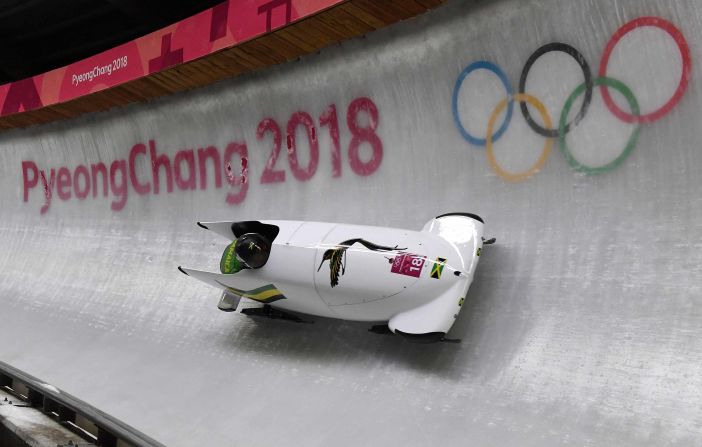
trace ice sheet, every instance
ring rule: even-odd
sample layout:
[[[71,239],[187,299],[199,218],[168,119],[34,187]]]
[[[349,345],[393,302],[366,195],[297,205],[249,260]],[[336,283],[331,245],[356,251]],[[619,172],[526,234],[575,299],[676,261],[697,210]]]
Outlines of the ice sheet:
[[[436,11],[292,63],[182,95],[61,123],[0,134],[0,359],[82,399],[169,446],[210,445],[459,445],[502,446],[702,445],[702,224],[699,69],[702,17],[697,0],[660,1],[646,0],[508,0],[485,2],[451,1]],[[398,338],[370,334],[366,324],[319,319],[314,325],[252,320],[217,311],[218,292],[177,272],[178,265],[215,270],[227,241],[195,226],[196,221],[274,219],[334,221],[418,229],[433,216],[450,211],[475,212],[486,220],[486,236],[496,236],[497,244],[486,248],[461,316],[449,335],[462,344],[412,345]],[[545,44],[560,42],[582,54],[550,51],[536,58],[525,78],[526,92],[542,103],[556,129],[567,99],[583,81],[582,60],[596,80],[607,44],[615,36],[606,74],[624,84],[607,84],[614,103],[607,106],[597,85],[581,121],[565,135],[570,163],[558,138],[543,137],[529,127],[516,101],[506,129],[488,151],[482,142],[494,113],[493,133],[499,132],[504,116],[493,112],[508,91],[518,93],[520,76],[531,55]],[[263,179],[284,181],[261,183],[274,143],[274,127],[269,118],[280,128],[280,154]],[[629,89],[642,117],[625,122],[633,103],[619,93]],[[575,97],[565,121],[574,121],[587,90]],[[246,143],[246,191],[240,186],[242,144]],[[217,175],[212,157],[205,160],[206,183],[202,189],[201,156],[220,157]],[[521,181],[506,181],[536,164],[541,168]],[[55,175],[48,205],[40,170],[50,184],[52,167]],[[168,194],[164,153],[171,164],[173,191]],[[339,158],[334,158],[334,125],[339,129]],[[153,162],[160,173],[159,194],[155,194]],[[319,152],[316,170],[310,154],[316,142]],[[540,111],[529,109],[534,121],[543,126]],[[231,156],[231,186],[223,155]],[[289,121],[297,131],[286,137]],[[505,86],[495,72],[504,72]]]

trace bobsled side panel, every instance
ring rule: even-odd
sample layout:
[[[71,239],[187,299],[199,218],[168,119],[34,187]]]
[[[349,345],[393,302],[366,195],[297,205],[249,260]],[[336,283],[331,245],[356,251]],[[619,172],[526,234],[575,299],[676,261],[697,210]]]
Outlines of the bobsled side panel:
[[[418,334],[447,333],[454,323],[459,314],[473,279],[482,247],[482,240],[484,223],[470,216],[455,213],[431,220],[422,231],[438,236],[452,246],[460,259],[461,271],[458,277],[459,281],[452,288],[426,304],[404,312],[398,313],[389,320],[388,325],[392,331],[400,331],[405,334]]]
[[[178,268],[184,273],[205,283],[218,289],[227,290],[231,293],[253,299],[262,297],[259,293],[273,285],[271,281],[259,278],[253,278],[247,275],[237,274],[224,274],[184,268]]]
[[[323,238],[317,249],[314,274],[316,287],[320,295],[328,305],[333,306],[356,304],[374,301],[395,295],[410,287],[428,267],[418,251],[420,241],[410,235],[419,233],[388,228],[339,224]],[[404,270],[396,266],[393,274],[393,265],[400,263],[400,255],[405,262]]]
[[[482,239],[484,227],[482,220],[478,220],[466,213],[453,213],[441,216],[430,221],[425,225],[422,231],[435,235],[444,240],[453,246],[460,259],[460,270],[471,277],[476,267],[480,251],[482,247]]]
[[[439,281],[430,275],[433,268],[425,270],[423,275],[413,284],[399,293],[385,298],[353,304],[329,305],[340,318],[359,321],[387,321],[398,314],[410,311],[430,303],[458,285],[466,284],[472,279],[464,275],[455,276],[447,265]],[[426,263],[430,263],[428,258]]]
[[[246,269],[234,274],[224,274],[182,269],[183,272],[217,288],[228,290],[233,293],[268,304],[280,309],[332,318],[337,317],[321,299],[314,288],[312,273],[314,267],[315,245],[301,247],[278,243],[274,243],[268,261],[263,268],[252,270]]]
[[[452,244],[434,234],[416,231],[340,224],[329,233],[317,253],[315,282],[317,289],[324,300],[339,318],[360,321],[387,321],[395,315],[416,308],[434,300],[463,279],[452,274],[463,266],[460,254]]]
[[[457,318],[465,299],[471,280],[462,278],[456,285],[440,296],[429,302],[416,308],[403,312],[399,313],[391,318],[388,322],[388,326],[393,332],[400,331],[405,334],[415,334],[448,333]]]
[[[261,269],[253,271],[244,271],[240,272],[273,281],[283,292],[288,299],[276,302],[274,306],[281,309],[326,317],[337,318],[336,314],[329,308],[316,291],[313,275],[315,264],[316,244],[305,241],[306,237],[300,233],[305,233],[303,224],[298,232],[294,235],[290,244],[273,244],[270,257],[266,266]],[[325,232],[330,228],[326,225],[311,227],[308,238],[316,231]],[[316,233],[318,238],[320,233]]]

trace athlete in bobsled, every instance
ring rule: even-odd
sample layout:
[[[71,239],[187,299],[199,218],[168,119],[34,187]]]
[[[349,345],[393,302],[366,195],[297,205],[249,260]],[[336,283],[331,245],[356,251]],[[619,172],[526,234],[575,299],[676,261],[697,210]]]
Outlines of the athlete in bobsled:
[[[445,336],[458,316],[473,278],[483,245],[494,243],[483,239],[483,220],[477,215],[466,213],[449,213],[431,220],[419,231],[390,228],[329,223],[294,221],[251,221],[198,223],[200,227],[216,232],[232,241],[223,254],[220,264],[221,274],[181,268],[181,272],[224,290],[218,306],[220,310],[302,322],[301,314],[377,323],[370,330],[379,333],[392,333],[420,342],[446,341]]]
[[[220,264],[220,271],[224,274],[233,274],[245,269],[255,269],[263,267],[267,261],[270,254],[270,243],[263,235],[256,233],[246,233],[236,238],[225,250],[222,256]]]

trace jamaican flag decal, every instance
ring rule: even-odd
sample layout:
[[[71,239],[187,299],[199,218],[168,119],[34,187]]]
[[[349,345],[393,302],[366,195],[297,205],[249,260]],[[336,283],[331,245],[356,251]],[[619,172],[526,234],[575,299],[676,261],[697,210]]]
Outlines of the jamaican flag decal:
[[[443,270],[446,263],[446,259],[444,258],[438,257],[432,267],[431,271],[430,276],[435,279],[440,279]]]
[[[282,292],[272,284],[271,284],[247,291],[234,288],[221,283],[222,282],[216,281],[221,285],[231,292],[242,297],[263,303],[268,304],[279,300],[286,299]]]

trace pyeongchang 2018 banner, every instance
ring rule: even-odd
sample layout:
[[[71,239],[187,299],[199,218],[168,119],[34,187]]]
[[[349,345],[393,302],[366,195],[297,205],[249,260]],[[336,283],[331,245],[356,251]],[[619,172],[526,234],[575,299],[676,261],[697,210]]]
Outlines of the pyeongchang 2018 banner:
[[[344,0],[229,0],[193,16],[157,31],[86,59],[46,73],[0,86],[0,116],[38,109],[45,106],[68,101],[118,85],[212,53],[243,42],[285,26],[300,19],[315,14]]]

